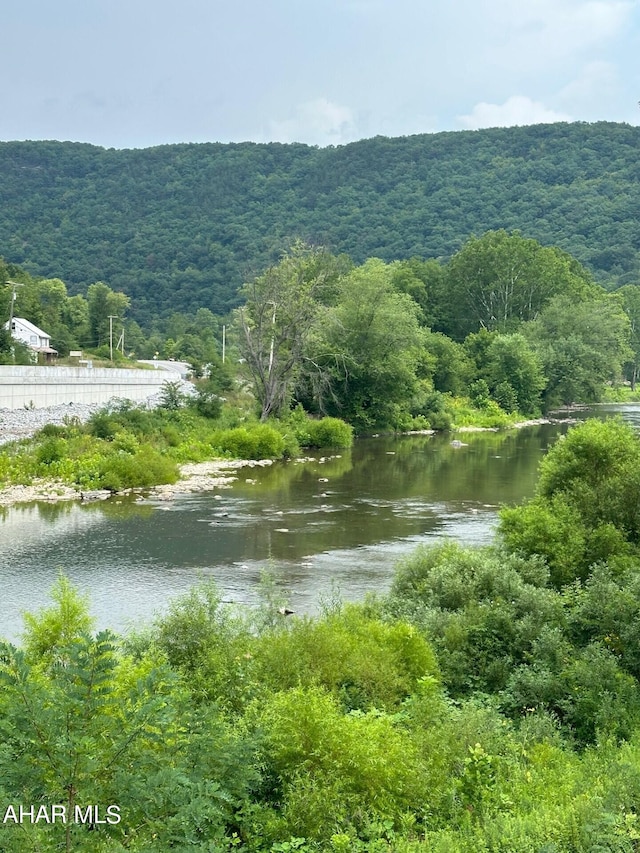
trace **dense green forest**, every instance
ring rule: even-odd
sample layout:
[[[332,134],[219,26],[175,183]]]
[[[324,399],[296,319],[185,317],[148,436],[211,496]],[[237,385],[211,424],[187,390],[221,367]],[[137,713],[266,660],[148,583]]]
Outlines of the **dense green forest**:
[[[491,230],[519,230],[526,236],[569,252],[609,288],[637,282],[640,271],[640,196],[638,192],[640,128],[611,123],[561,124],[364,140],[337,148],[317,148],[296,144],[182,144],[142,150],[108,150],[80,143],[38,142],[0,143],[0,254],[38,276],[63,278],[73,295],[99,280],[131,297],[131,316],[147,328],[154,318],[177,310],[192,313],[202,307],[221,315],[239,303],[238,288],[274,261],[297,238],[326,247],[334,254],[346,253],[357,265],[374,256],[388,262],[415,257],[449,260],[469,237]]]
[[[633,853],[640,839],[640,440],[622,421],[586,421],[553,445],[542,463],[536,496],[528,504],[504,510],[494,546],[468,549],[450,542],[415,552],[398,567],[390,592],[357,604],[345,604],[333,595],[316,618],[288,616],[272,581],[264,577],[262,606],[240,610],[224,604],[211,586],[195,589],[147,626],[125,636],[93,631],[87,603],[61,576],[48,609],[27,616],[20,646],[0,643],[0,800],[0,849],[8,853],[201,851],[211,853],[518,853]]]

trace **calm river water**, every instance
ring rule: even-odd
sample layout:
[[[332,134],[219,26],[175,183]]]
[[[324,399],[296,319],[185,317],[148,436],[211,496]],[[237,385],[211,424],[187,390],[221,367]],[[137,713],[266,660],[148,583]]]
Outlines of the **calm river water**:
[[[30,505],[6,510],[0,518],[0,635],[11,640],[20,636],[22,611],[33,611],[48,603],[48,593],[60,570],[82,591],[89,595],[97,627],[121,630],[149,619],[172,599],[202,579],[214,578],[225,601],[255,604],[261,572],[265,568],[273,573],[295,612],[312,612],[335,591],[348,600],[388,588],[396,562],[420,544],[448,537],[467,543],[491,542],[499,505],[516,503],[534,493],[538,461],[566,426],[548,424],[505,433],[474,433],[455,436],[467,446],[452,447],[452,436],[382,437],[362,440],[336,458],[305,463],[285,462],[262,469],[244,469],[232,488],[169,500],[115,500],[87,506],[69,503]],[[619,412],[640,429],[640,406],[610,406],[597,409],[598,417]]]

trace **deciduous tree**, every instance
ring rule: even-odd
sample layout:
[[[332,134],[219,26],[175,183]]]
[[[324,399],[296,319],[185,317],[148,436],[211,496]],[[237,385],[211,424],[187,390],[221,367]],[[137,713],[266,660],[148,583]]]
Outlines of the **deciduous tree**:
[[[543,310],[538,318],[523,329],[542,363],[547,382],[544,397],[547,408],[576,402],[596,402],[600,400],[606,383],[619,381],[622,375],[622,366],[633,356],[629,346],[630,322],[618,300],[603,293],[599,298],[577,301],[566,295],[555,296]]]
[[[287,410],[303,368],[312,369],[308,356],[307,345],[322,309],[321,303],[335,281],[336,271],[333,257],[323,250],[315,249],[297,242],[281,259],[279,263],[245,286],[241,292],[247,303],[238,311],[241,350],[251,374],[262,420]]]
[[[337,304],[326,315],[322,331],[324,354],[319,358],[330,372],[332,397],[327,401],[327,411],[345,419],[361,431],[378,426],[396,426],[400,410],[406,410],[416,389],[416,368],[423,342],[417,317],[418,307],[411,297],[393,289],[393,267],[377,259],[371,259],[341,279],[341,289]]]
[[[472,238],[451,260],[446,269],[446,288],[449,311],[448,320],[444,318],[444,331],[459,340],[481,328],[506,332],[515,331],[522,322],[533,320],[555,294],[564,294],[573,298],[586,296],[594,288],[589,275],[576,260],[559,249],[544,247],[535,240],[523,238],[520,234],[501,230],[488,232],[479,238]]]

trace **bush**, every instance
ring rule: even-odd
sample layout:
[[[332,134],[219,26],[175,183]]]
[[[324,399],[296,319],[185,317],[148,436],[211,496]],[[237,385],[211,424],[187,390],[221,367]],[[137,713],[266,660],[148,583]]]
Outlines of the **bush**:
[[[219,396],[220,382],[216,379],[208,379],[198,383],[196,396],[192,399],[192,404],[198,413],[204,417],[213,420],[219,418],[222,410],[223,399]]]
[[[622,671],[614,655],[595,642],[584,649],[576,650],[556,631],[546,631],[533,646],[532,663],[515,670],[503,695],[503,708],[517,716],[526,708],[551,712],[566,726],[580,745],[594,744],[598,738],[629,738],[637,726],[640,709],[640,693],[636,680]]]
[[[110,441],[114,436],[118,428],[117,422],[105,411],[101,411],[92,416],[88,422],[88,429],[90,434],[100,439]]]
[[[224,454],[241,459],[252,459],[281,458],[285,448],[285,440],[282,434],[271,426],[264,424],[257,424],[250,427],[240,427],[215,433],[211,440],[212,446]]]
[[[225,709],[240,710],[250,696],[251,682],[248,675],[252,665],[251,638],[244,622],[222,602],[214,584],[203,584],[172,603],[167,613],[158,619],[149,635],[166,656],[171,666],[180,671],[196,701],[214,702]]]
[[[177,447],[180,445],[182,438],[178,429],[172,425],[167,425],[161,429],[161,434],[168,447]]]
[[[39,432],[39,436],[49,437],[53,437],[62,438],[66,437],[68,431],[68,427],[54,424],[45,424]]]
[[[182,386],[180,381],[164,381],[160,394],[160,407],[172,411],[179,409],[185,404],[186,396],[182,390]]]
[[[263,635],[257,642],[255,653],[260,682],[274,690],[285,689],[300,685],[306,686],[319,685],[330,691],[346,710],[394,709],[417,688],[418,682],[426,676],[437,680],[439,676],[435,657],[429,645],[413,627],[400,621],[390,625],[364,615],[360,607],[346,604],[340,611],[316,620],[295,620],[288,631],[278,628]]]
[[[264,816],[260,837],[271,843],[296,836],[325,842],[338,832],[363,837],[371,824],[389,821],[391,827],[399,825],[410,808],[422,809],[428,795],[415,746],[408,735],[395,726],[391,718],[378,712],[343,714],[333,698],[317,687],[293,689],[271,695],[254,708],[255,727],[263,733],[262,762],[265,769]]]
[[[353,442],[353,428],[343,420],[333,417],[325,417],[319,420],[310,418],[299,403],[283,421],[283,426],[294,434],[297,441],[301,447],[350,447]]]
[[[391,615],[417,623],[429,637],[438,656],[444,683],[455,696],[467,695],[477,690],[489,693],[504,689],[515,667],[529,660],[533,643],[548,625],[561,625],[563,620],[562,599],[554,591],[543,588],[549,574],[540,559],[525,560],[496,553],[489,549],[467,548],[451,543],[419,550],[399,566],[387,606]]]
[[[55,462],[62,460],[65,456],[67,451],[67,442],[61,438],[48,438],[44,443],[39,446],[36,452],[36,456],[38,464],[50,465]]]
[[[174,462],[148,446],[144,446],[133,454],[123,451],[117,451],[101,458],[98,468],[95,486],[112,491],[118,491],[129,488],[144,488],[166,483],[174,483],[178,478],[178,469]]]
[[[496,386],[492,394],[493,398],[498,404],[502,410],[508,413],[516,412],[518,408],[518,398],[516,392],[508,381],[503,381]]]
[[[353,442],[353,428],[345,422],[337,418],[330,417],[326,417],[318,421],[310,420],[306,425],[309,437],[307,446],[314,447],[327,447],[346,448],[351,446]]]
[[[439,431],[447,431],[451,429],[452,423],[452,419],[449,407],[451,396],[438,391],[427,391],[420,400],[414,404],[411,411],[414,418],[414,426],[411,428],[420,428],[418,419],[423,418],[428,422],[421,427],[423,428],[430,428]]]
[[[551,566],[554,583],[558,586],[588,576],[591,566],[597,562],[637,552],[640,545],[640,443],[632,427],[619,422],[589,420],[573,428],[553,446],[540,465],[540,478],[534,500],[521,506],[502,510],[500,531],[507,546],[513,550],[544,555]]]

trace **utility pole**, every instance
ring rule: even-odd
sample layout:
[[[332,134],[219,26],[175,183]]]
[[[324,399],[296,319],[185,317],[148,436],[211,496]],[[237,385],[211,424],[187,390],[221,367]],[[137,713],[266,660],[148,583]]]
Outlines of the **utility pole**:
[[[11,281],[8,281],[5,283],[12,286],[12,292],[10,304],[9,323],[9,333],[11,334],[12,329],[12,325],[14,314],[14,305],[17,295],[16,288],[19,287],[24,286],[24,284]]]
[[[10,340],[13,340],[12,329],[14,314],[14,305],[17,295],[16,287],[24,286],[24,284],[11,281],[7,281],[6,284],[11,285],[12,289],[10,304],[8,327],[8,331]],[[10,344],[10,348],[12,356],[12,360],[15,364],[15,347]]]
[[[117,317],[114,315],[109,315],[110,325],[110,360],[113,361],[113,321]]]
[[[225,362],[226,350],[226,325],[223,325],[222,332],[222,363],[224,364]]]

